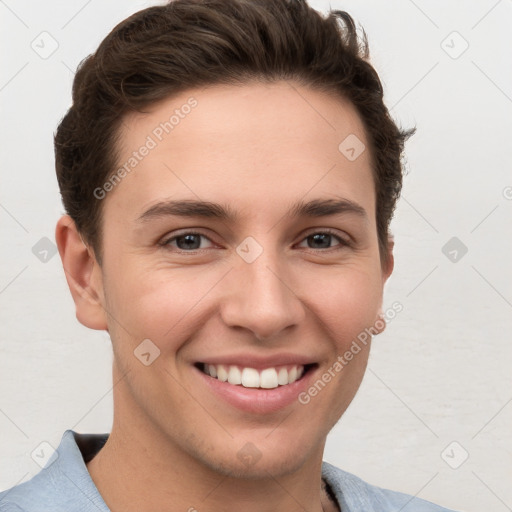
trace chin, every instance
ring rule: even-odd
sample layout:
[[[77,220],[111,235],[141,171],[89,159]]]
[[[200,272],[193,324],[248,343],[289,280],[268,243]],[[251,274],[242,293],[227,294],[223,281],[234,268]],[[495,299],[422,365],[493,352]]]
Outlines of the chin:
[[[232,457],[227,456],[224,461],[213,460],[203,461],[209,468],[219,474],[238,479],[255,480],[274,478],[278,478],[294,472],[304,465],[304,455],[297,459],[297,453],[290,450],[283,454],[264,450],[258,453],[255,452],[252,457],[242,454],[243,449],[238,453],[234,453]]]
[[[280,433],[279,428],[272,431],[266,431],[260,436],[257,431],[252,430],[231,440],[224,439],[217,449],[196,453],[201,463],[220,474],[236,478],[251,480],[259,479],[278,478],[298,471],[308,460],[317,456],[321,459],[324,445],[317,439],[306,437],[303,431],[301,436],[294,435],[290,428]],[[296,428],[300,433],[300,425]]]

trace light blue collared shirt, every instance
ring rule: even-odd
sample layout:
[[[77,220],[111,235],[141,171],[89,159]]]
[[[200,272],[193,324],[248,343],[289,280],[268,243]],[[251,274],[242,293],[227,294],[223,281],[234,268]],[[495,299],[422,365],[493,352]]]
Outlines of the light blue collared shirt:
[[[29,480],[0,493],[0,512],[110,512],[91,478],[86,465],[103,446],[108,438],[108,434],[81,434],[66,429],[54,457],[49,460],[45,468]],[[332,491],[342,512],[454,512],[416,497],[370,485],[356,476],[346,472],[324,461],[322,467],[322,476]]]

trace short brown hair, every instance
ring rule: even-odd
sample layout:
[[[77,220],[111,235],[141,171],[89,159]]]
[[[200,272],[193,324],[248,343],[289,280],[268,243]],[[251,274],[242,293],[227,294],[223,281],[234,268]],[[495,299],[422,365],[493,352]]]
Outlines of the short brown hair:
[[[321,92],[338,95],[350,101],[362,119],[370,146],[376,197],[376,220],[381,264],[387,264],[388,230],[402,186],[402,155],[404,142],[415,130],[403,131],[396,126],[383,102],[383,89],[377,73],[368,61],[369,53],[366,33],[358,36],[352,16],[337,9],[324,16],[309,6],[305,0],[173,0],[166,5],[152,7],[139,11],[117,25],[103,41],[95,52],[80,63],[73,84],[72,105],[58,126],[55,137],[56,172],[64,206],[85,241],[90,244],[101,263],[101,200],[93,193],[115,172],[118,161],[117,146],[122,118],[130,112],[140,111],[151,104],[192,88],[215,84],[240,85],[253,81],[291,80]]]

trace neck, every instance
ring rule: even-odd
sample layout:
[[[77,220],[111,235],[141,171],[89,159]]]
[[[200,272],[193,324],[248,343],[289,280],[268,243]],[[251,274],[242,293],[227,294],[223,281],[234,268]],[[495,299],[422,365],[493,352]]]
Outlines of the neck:
[[[287,472],[285,467],[282,471],[265,471],[262,477],[249,479],[239,475],[230,475],[228,471],[220,472],[206,465],[174,443],[162,431],[148,423],[142,414],[134,414],[133,403],[123,411],[121,396],[113,397],[116,405],[112,431],[105,445],[87,466],[92,479],[110,510],[129,512],[148,512],[165,508],[172,511],[211,512],[222,510],[228,512],[269,512],[277,510],[284,512],[303,510],[314,512],[338,511],[338,507],[332,502],[322,485],[321,474],[323,448],[297,470],[292,473]],[[123,395],[121,382],[115,389],[118,395]]]
[[[88,472],[111,511],[140,512],[158,510],[168,503],[171,507],[166,510],[196,512],[232,511],[257,512],[293,512],[304,509],[313,512],[338,511],[322,485],[321,469],[305,467],[299,472],[291,475],[250,480],[215,474],[206,468],[193,464],[176,447],[155,447],[134,441],[141,438],[133,435],[128,442],[113,429],[108,441],[95,458],[87,464]],[[164,458],[173,464],[166,463]]]

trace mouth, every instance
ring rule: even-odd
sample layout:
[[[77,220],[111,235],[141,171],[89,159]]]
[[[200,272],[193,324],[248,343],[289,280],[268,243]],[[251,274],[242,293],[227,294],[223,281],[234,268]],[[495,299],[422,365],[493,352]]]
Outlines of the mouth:
[[[204,374],[212,379],[238,387],[258,389],[274,389],[288,386],[302,379],[314,369],[318,365],[315,363],[303,365],[297,364],[274,366],[258,369],[241,365],[225,364],[208,364],[203,362],[199,362],[193,365]]]

